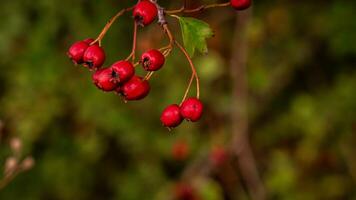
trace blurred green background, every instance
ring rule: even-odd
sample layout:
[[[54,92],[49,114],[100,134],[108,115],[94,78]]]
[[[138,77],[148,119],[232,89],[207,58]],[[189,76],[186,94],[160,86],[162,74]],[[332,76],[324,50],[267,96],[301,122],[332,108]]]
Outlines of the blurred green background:
[[[181,172],[202,154],[208,154],[214,146],[227,144],[231,137],[231,123],[232,87],[230,62],[236,12],[230,8],[213,9],[200,14],[199,18],[209,23],[215,31],[215,37],[209,40],[209,54],[196,56],[194,60],[201,78],[202,99],[206,105],[205,115],[199,123],[186,123],[169,133],[159,122],[161,110],[168,104],[179,103],[190,75],[189,65],[178,51],[173,52],[163,70],[154,75],[151,81],[152,90],[149,96],[142,101],[125,103],[115,94],[100,92],[92,83],[89,71],[81,67],[75,67],[66,56],[67,49],[74,41],[97,36],[109,18],[122,8],[133,5],[136,1],[107,0],[103,1],[85,0],[2,0],[0,18],[0,119],[5,125],[0,146],[1,166],[9,154],[8,139],[14,136],[20,137],[24,144],[24,155],[32,155],[36,161],[35,168],[18,176],[0,192],[0,199],[9,200],[66,199],[112,199],[131,200],[170,199],[173,194],[172,188],[179,179]],[[248,89],[249,133],[258,168],[270,199],[356,199],[356,77],[356,1],[300,1],[284,0],[256,1],[252,10],[252,16],[247,29],[248,58],[247,65]],[[203,200],[248,199],[242,182],[237,172],[230,182],[223,181],[223,174],[198,178],[197,190]],[[131,14],[126,14],[115,23],[103,41],[107,56],[106,66],[125,57],[130,53],[133,27]],[[159,26],[155,24],[139,31],[139,52],[152,48],[158,48],[166,44]],[[177,161],[172,154],[172,147],[178,141],[184,141],[189,147],[189,156],[182,161]],[[179,25],[175,19],[168,18],[176,38],[180,39]],[[161,1],[166,8],[179,8],[181,1]],[[215,1],[190,1],[191,7]],[[228,187],[235,189],[229,193]]]

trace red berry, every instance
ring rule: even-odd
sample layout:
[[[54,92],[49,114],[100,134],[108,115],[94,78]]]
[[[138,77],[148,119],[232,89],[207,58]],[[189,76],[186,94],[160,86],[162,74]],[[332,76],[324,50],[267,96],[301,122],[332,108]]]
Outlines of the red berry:
[[[199,99],[195,98],[187,98],[182,104],[180,110],[182,117],[190,121],[194,122],[198,121],[201,117],[203,112],[203,105],[201,101]]]
[[[175,200],[196,200],[198,199],[195,193],[196,193],[194,189],[191,185],[184,183],[180,183],[175,186]]]
[[[143,67],[146,71],[156,71],[160,69],[164,64],[165,62],[165,58],[163,54],[159,51],[155,49],[153,49],[146,52],[141,56],[141,60]]]
[[[210,155],[210,159],[213,165],[216,166],[220,166],[225,163],[228,158],[228,155],[226,151],[223,147],[216,147],[211,151]]]
[[[230,0],[231,6],[237,10],[244,10],[250,7],[251,4],[251,0]]]
[[[119,61],[115,63],[111,66],[112,69],[115,73],[116,78],[117,82],[122,83],[126,82],[131,79],[134,75],[135,74],[135,70],[133,66],[130,62],[126,61]]]
[[[150,90],[150,86],[148,81],[147,80],[143,80],[143,78],[138,76],[133,76],[128,82],[124,83],[121,89],[121,94],[124,96],[125,100],[138,100],[142,99],[147,96]]]
[[[189,153],[189,148],[188,144],[184,141],[179,141],[175,143],[172,148],[172,155],[174,159],[180,161],[184,160],[188,157]]]
[[[82,64],[83,62],[83,57],[84,53],[89,46],[90,45],[86,42],[85,41],[81,41],[74,43],[69,49],[67,53],[67,54],[69,57],[74,63],[75,64]]]
[[[142,0],[138,3],[137,3],[133,11],[133,15],[136,22],[142,26],[144,26],[148,25],[154,21],[157,16],[157,12],[158,12],[156,5],[148,0]]]
[[[88,47],[85,52],[83,57],[84,65],[90,69],[98,70],[103,64],[105,60],[105,53],[103,49],[99,46],[97,45],[93,45],[89,47]]]
[[[88,38],[84,40],[83,41],[90,45],[93,41],[94,43],[94,39],[90,38]]]
[[[115,72],[110,68],[104,68],[106,69],[102,69],[98,70],[93,74],[92,79],[95,85],[100,89],[104,91],[111,91],[115,90],[117,86],[117,82],[115,81],[113,77]]]
[[[176,127],[181,123],[183,119],[180,113],[180,109],[178,105],[174,104],[172,104],[165,108],[162,113],[160,119],[162,123],[165,127],[172,128]]]

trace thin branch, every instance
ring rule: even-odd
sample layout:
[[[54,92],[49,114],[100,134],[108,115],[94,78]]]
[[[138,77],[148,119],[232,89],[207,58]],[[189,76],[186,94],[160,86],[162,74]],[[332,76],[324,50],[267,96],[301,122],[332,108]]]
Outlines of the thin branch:
[[[193,72],[192,74],[188,84],[187,88],[180,104],[180,106],[181,106],[187,97],[189,93],[190,89],[195,77],[195,75]]]
[[[165,57],[167,57],[171,52],[172,51],[175,40],[173,35],[169,28],[167,23],[163,24],[162,23],[162,27],[169,40],[169,44],[165,47],[164,47],[159,50],[162,50]]]
[[[126,8],[121,10],[114,16],[109,20],[99,35],[91,44],[91,45],[97,43],[98,41],[100,45],[101,43],[101,41],[106,34],[107,32],[115,21],[116,21],[118,17],[122,16],[124,13],[129,11],[133,9],[135,7],[129,7],[131,8]]]
[[[166,14],[170,14],[185,13],[189,13],[200,12],[207,9],[211,8],[222,7],[230,6],[230,2],[225,2],[227,3],[215,4],[204,5],[197,7],[199,8],[191,9],[186,9],[186,5],[184,5],[179,9],[173,10],[169,10],[165,11]]]
[[[130,59],[131,57],[132,59],[133,64],[135,61],[136,48],[137,44],[137,31],[138,25],[136,21],[134,21],[134,25],[133,38],[132,50],[130,54],[126,59],[126,61]]]
[[[175,41],[175,43],[185,56],[187,59],[189,63],[192,70],[192,72],[195,77],[196,80],[197,94],[196,96],[199,100],[200,96],[200,85],[199,76],[198,76],[193,62],[189,55],[185,49],[181,44],[178,43],[180,42]],[[188,90],[191,88],[186,89]]]
[[[236,156],[239,169],[243,180],[246,185],[248,192],[252,199],[257,200],[262,200],[266,199],[265,189],[259,176],[256,164],[249,140],[248,119],[247,106],[248,99],[247,71],[246,67],[248,47],[247,46],[246,36],[247,26],[250,20],[250,9],[236,16],[235,33],[233,40],[232,47],[231,72],[233,79],[233,87],[232,116],[231,114],[232,122],[232,133],[233,135],[231,147],[232,153]]]

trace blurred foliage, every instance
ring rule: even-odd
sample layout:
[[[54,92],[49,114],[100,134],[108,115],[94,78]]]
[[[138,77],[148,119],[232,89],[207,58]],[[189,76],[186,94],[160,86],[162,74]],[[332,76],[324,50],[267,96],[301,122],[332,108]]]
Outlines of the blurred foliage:
[[[213,9],[203,13],[199,18],[210,24],[216,36],[209,40],[209,55],[198,56],[194,59],[202,79],[202,98],[206,105],[207,110],[202,121],[196,124],[187,123],[170,133],[159,124],[160,111],[168,104],[179,102],[190,76],[189,66],[178,51],[174,51],[163,70],[153,76],[151,83],[153,89],[149,97],[142,101],[125,103],[115,94],[105,94],[94,87],[88,71],[80,67],[74,67],[64,54],[70,44],[77,40],[96,36],[111,16],[121,8],[131,6],[135,1],[41,0],[2,0],[0,18],[0,118],[5,124],[0,153],[0,161],[4,162],[7,150],[3,144],[14,134],[23,139],[26,154],[32,154],[36,160],[36,167],[29,172],[22,174],[0,192],[0,199],[12,200],[63,199],[169,199],[173,185],[177,182],[184,167],[216,145],[230,140],[231,82],[229,64],[235,12],[228,8]],[[271,199],[356,199],[356,163],[354,155],[356,144],[356,44],[356,11],[356,3],[352,1],[256,1],[253,10],[253,18],[248,29],[249,58],[248,65],[250,126],[251,142],[261,174]],[[124,15],[112,28],[103,42],[108,57],[106,65],[125,57],[130,53],[133,26],[130,15]],[[230,178],[229,184],[214,176],[195,180],[194,184],[203,200],[247,199],[239,178]],[[158,25],[152,25],[139,32],[139,51],[162,46],[166,43]],[[175,142],[183,139],[187,141],[191,152],[187,161],[179,162],[172,159],[171,148]],[[180,38],[179,23],[173,18],[169,18],[176,37]],[[181,1],[162,1],[165,7],[176,8],[180,6]],[[192,6],[215,1],[193,1]],[[237,176],[227,170],[221,177]]]

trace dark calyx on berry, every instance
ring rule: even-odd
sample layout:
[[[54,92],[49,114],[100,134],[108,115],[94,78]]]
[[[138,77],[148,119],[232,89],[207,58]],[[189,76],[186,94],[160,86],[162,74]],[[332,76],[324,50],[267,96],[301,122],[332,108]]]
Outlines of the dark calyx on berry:
[[[195,98],[187,98],[182,104],[180,108],[180,112],[182,116],[182,117],[189,121],[195,122],[199,120],[201,118],[203,111],[203,105],[201,101],[199,99]]]
[[[158,10],[156,5],[150,1],[148,0],[141,0],[141,1],[137,3],[133,11],[133,15],[135,20],[139,25],[144,26],[148,25],[154,21],[156,19]]]
[[[152,49],[142,54],[141,58],[141,62],[143,66],[143,68],[147,71],[155,71],[159,70],[163,66],[165,62],[165,58],[163,54],[159,51],[155,49]]]
[[[150,90],[150,86],[148,81],[143,79],[142,77],[137,76],[133,76],[130,80],[122,85],[121,90],[121,94],[123,95],[124,99],[129,101],[136,100],[140,100],[147,96]]]
[[[160,119],[162,123],[165,127],[172,128],[176,127],[181,124],[181,123],[183,119],[180,113],[180,109],[178,105],[174,104],[167,106],[163,111],[161,115]]]
[[[131,62],[125,61],[119,61],[115,63],[111,66],[111,67],[116,76],[115,79],[116,77],[117,82],[122,83],[124,83],[128,81],[134,76],[135,72],[135,71],[134,67]]]
[[[105,60],[105,53],[103,49],[99,46],[97,45],[93,45],[89,47],[88,47],[85,52],[83,57],[84,65],[90,69],[96,70],[100,68],[103,64]]]

